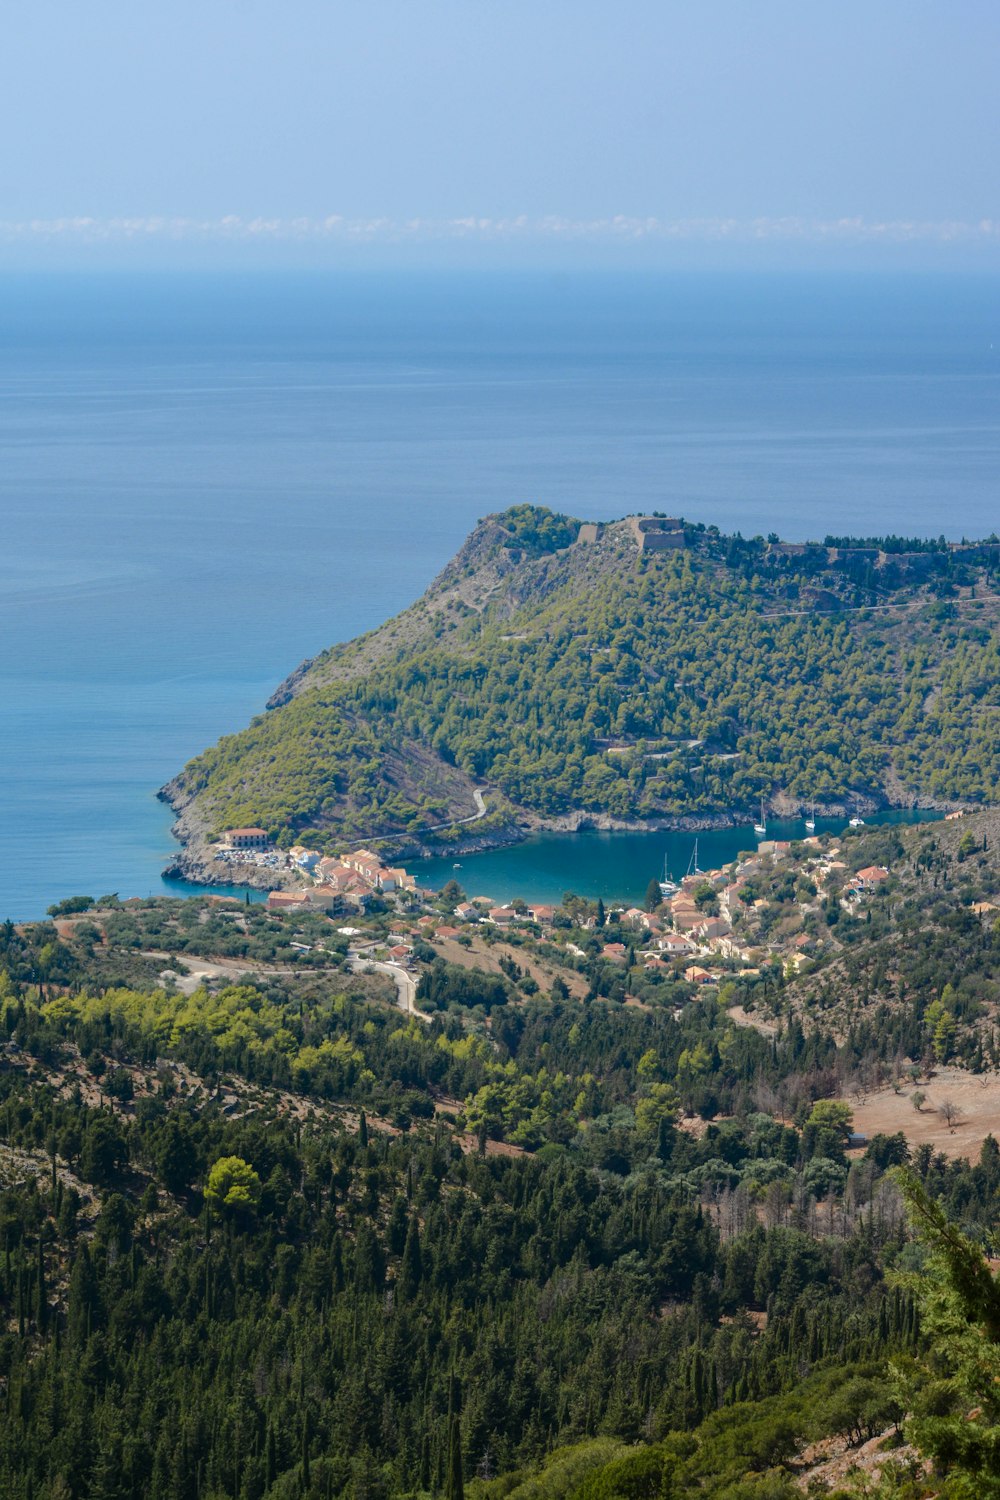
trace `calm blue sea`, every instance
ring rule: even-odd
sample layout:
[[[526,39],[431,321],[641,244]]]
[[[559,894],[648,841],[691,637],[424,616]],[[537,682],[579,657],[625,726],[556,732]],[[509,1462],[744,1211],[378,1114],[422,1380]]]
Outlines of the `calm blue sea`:
[[[596,518],[656,507],[729,528],[801,538],[835,531],[984,534],[1000,523],[1000,279],[930,277],[429,275],[189,276],[5,277],[0,293],[0,914],[31,917],[65,894],[156,891],[171,845],[168,814],[153,793],[189,756],[257,711],[276,682],[306,654],[373,626],[417,596],[482,514],[527,499]]]

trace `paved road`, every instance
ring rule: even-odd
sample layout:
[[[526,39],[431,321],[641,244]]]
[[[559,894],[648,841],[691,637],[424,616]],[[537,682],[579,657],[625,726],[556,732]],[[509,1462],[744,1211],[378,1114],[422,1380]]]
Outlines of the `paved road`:
[[[256,977],[296,975],[304,971],[287,966],[267,965],[252,959],[210,959],[186,953],[174,954],[157,950],[143,950],[140,956],[165,961],[166,965],[160,976],[174,975],[176,986],[182,993],[190,995],[207,979],[226,979],[233,983],[246,976]],[[188,972],[182,976],[171,966],[177,962],[181,963]]]
[[[410,973],[399,965],[370,959],[354,950],[348,950],[348,966],[352,973],[361,973],[375,971],[386,975],[394,981],[397,991],[397,1007],[406,1014],[430,1022],[431,1016],[415,1007],[417,982]]]
[[[188,974],[176,977],[176,987],[186,994],[191,994],[208,978],[222,978],[235,982],[243,976],[283,976],[325,972],[320,970],[307,970],[285,966],[267,965],[251,960],[221,959],[211,961],[190,955],[175,955],[155,950],[145,950],[142,956],[164,960],[180,959],[189,970]],[[397,964],[370,959],[357,949],[348,949],[347,966],[352,973],[379,972],[392,979],[396,987],[398,1008],[406,1014],[429,1023],[431,1016],[416,1007],[417,980],[405,969]]]
[[[455,826],[470,824],[480,820],[487,814],[483,788],[473,790],[473,796],[477,809],[475,813],[465,818],[455,819],[436,825],[432,825],[405,833],[390,835],[370,833],[359,840],[363,843],[377,841],[385,843],[418,837],[423,834]]]
[[[477,808],[477,812],[467,817],[432,826],[421,831],[431,832],[450,827],[469,824],[477,821],[484,817],[487,811],[485,803],[483,790],[475,788],[473,795]]]

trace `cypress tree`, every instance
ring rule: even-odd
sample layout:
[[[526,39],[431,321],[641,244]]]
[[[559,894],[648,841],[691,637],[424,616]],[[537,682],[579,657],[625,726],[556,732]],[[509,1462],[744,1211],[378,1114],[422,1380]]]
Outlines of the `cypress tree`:
[[[403,1300],[410,1300],[417,1293],[422,1277],[422,1260],[418,1222],[415,1214],[410,1217],[401,1261],[398,1282],[398,1293]]]
[[[457,1412],[451,1418],[450,1429],[446,1494],[447,1500],[464,1500],[464,1484],[462,1464],[461,1437],[461,1420]]]
[[[37,1244],[37,1271],[36,1292],[34,1292],[34,1325],[42,1336],[48,1331],[48,1295],[45,1288],[45,1247],[40,1240]]]

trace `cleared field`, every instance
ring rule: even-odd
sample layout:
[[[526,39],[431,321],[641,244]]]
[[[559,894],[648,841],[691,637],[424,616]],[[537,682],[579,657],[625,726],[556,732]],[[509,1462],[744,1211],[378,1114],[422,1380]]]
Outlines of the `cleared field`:
[[[855,1130],[869,1136],[879,1133],[892,1134],[902,1131],[911,1147],[927,1144],[951,1158],[977,1156],[984,1139],[991,1134],[1000,1140],[1000,1074],[993,1072],[976,1075],[955,1067],[944,1066],[915,1084],[907,1082],[897,1094],[891,1086],[848,1101],[853,1109]],[[951,1126],[941,1109],[951,1103],[958,1112]],[[926,1096],[919,1111],[915,1108],[912,1096],[916,1091]]]

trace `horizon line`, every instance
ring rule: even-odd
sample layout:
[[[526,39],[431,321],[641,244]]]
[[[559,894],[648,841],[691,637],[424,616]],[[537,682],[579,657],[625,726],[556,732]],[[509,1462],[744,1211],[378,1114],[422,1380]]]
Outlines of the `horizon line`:
[[[339,214],[291,217],[229,214],[214,218],[173,215],[67,216],[0,221],[0,245],[49,244],[119,245],[136,243],[294,245],[510,244],[649,245],[786,245],[1000,247],[1000,219],[985,217],[975,220],[867,219],[859,215],[826,219],[795,216],[665,218],[619,214],[595,218],[575,218],[559,215],[498,217],[473,215],[439,218],[350,217]]]

